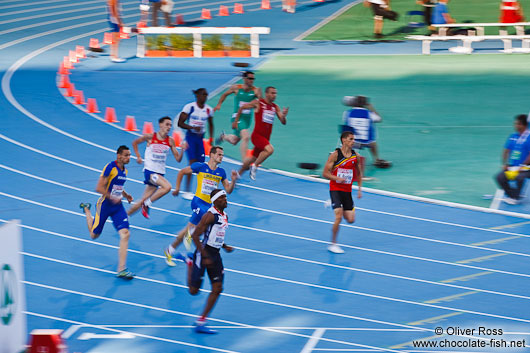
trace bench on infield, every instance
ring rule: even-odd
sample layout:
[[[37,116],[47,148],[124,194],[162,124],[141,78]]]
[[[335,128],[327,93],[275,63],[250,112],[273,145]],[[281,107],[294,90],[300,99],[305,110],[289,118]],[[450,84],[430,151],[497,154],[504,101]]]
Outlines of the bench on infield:
[[[430,54],[430,46],[433,41],[441,41],[458,40],[462,41],[463,53],[472,53],[472,43],[488,40],[502,40],[504,44],[504,52],[530,52],[530,35],[457,35],[451,36],[433,35],[429,36],[423,35],[412,35],[407,37],[407,39],[416,40],[422,40],[422,54]],[[512,40],[522,40],[522,47],[515,50],[512,47]]]

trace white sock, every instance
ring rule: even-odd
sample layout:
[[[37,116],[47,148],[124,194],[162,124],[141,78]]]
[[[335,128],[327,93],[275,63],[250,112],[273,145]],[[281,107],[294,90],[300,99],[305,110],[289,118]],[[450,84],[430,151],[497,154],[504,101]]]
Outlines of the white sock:
[[[152,202],[150,198],[148,198],[148,199],[144,201],[144,205],[148,207],[150,207],[152,204]]]
[[[171,243],[168,247],[168,252],[172,255],[174,254],[176,250],[172,245]]]

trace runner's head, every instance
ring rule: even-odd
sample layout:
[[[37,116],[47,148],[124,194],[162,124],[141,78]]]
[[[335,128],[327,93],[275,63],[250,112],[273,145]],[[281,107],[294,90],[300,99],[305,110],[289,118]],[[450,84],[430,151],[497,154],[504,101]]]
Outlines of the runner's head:
[[[271,86],[268,86],[265,90],[265,96],[268,102],[271,103],[275,101],[277,95],[277,91],[275,87]]]
[[[197,104],[202,105],[204,105],[206,102],[208,97],[208,93],[206,89],[207,88],[199,88],[197,89],[192,91],[194,94],[195,95]]]
[[[246,86],[247,85],[249,87],[253,87],[254,85],[255,76],[254,72],[250,71],[244,71],[242,74],[243,80]]]
[[[167,135],[171,129],[172,125],[172,119],[166,115],[158,120],[159,126],[159,132],[164,135]]]
[[[226,192],[223,190],[219,189],[215,189],[211,192],[210,196],[212,203],[219,211],[223,211],[227,206],[227,199]]]
[[[224,155],[224,151],[222,147],[220,146],[212,146],[210,152],[210,160],[213,160],[215,163],[220,164],[222,161]]]
[[[131,155],[131,153],[128,147],[124,145],[121,145],[117,150],[117,159],[116,159],[118,163],[123,163],[124,165],[129,163]]]
[[[514,126],[516,128],[514,129],[520,133],[524,132],[527,128],[528,124],[527,117],[528,119],[527,115],[523,114],[520,114],[515,117]]]
[[[340,138],[343,146],[345,146],[349,148],[353,148],[354,142],[354,134],[350,131],[345,131],[341,134]]]

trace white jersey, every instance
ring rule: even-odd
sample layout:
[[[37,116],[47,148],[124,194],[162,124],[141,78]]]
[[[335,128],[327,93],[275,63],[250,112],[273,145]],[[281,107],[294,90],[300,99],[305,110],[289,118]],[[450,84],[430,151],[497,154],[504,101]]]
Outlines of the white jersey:
[[[213,117],[213,109],[209,105],[205,104],[203,108],[199,108],[196,102],[192,102],[185,105],[182,111],[188,115],[187,124],[193,127],[199,127],[200,131],[196,133],[193,129],[188,131],[199,134],[204,134],[207,121],[209,117]]]
[[[228,227],[227,214],[225,213],[222,214],[213,206],[206,211],[213,214],[215,218],[214,223],[210,224],[206,230],[204,234],[203,240],[203,244],[219,249],[223,246],[225,238],[225,234]]]
[[[171,148],[169,141],[169,135],[163,140],[159,140],[156,133],[154,133],[152,138],[149,142],[146,148],[144,156],[144,170],[148,170],[160,174],[165,174],[166,168],[166,162],[167,156]]]

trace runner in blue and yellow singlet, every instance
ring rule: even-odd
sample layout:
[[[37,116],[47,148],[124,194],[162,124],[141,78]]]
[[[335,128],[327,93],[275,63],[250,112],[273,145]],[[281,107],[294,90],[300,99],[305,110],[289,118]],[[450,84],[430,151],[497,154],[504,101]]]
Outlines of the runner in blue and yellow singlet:
[[[231,182],[228,181],[225,170],[218,165],[222,162],[224,154],[223,148],[218,146],[213,146],[211,149],[209,159],[207,163],[196,162],[178,172],[175,189],[172,195],[177,196],[179,193],[182,180],[185,175],[197,174],[197,188],[191,203],[192,214],[187,225],[178,234],[175,240],[164,252],[166,256],[166,263],[170,266],[175,266],[173,259],[176,249],[183,240],[185,235],[187,235],[185,245],[189,252],[191,245],[191,235],[195,226],[197,225],[204,214],[211,206],[210,193],[222,184],[228,194],[232,192],[235,186],[237,175],[237,171],[232,171],[231,176]],[[182,261],[186,258],[180,253],[175,256]]]
[[[250,127],[252,120],[252,109],[247,109],[242,112],[238,123],[234,126],[235,117],[240,107],[245,104],[263,96],[260,88],[254,86],[255,74],[251,71],[246,71],[242,73],[243,80],[243,84],[232,85],[228,90],[224,92],[214,110],[214,112],[220,110],[222,104],[228,95],[235,94],[234,101],[234,112],[231,119],[233,134],[225,134],[224,132],[214,141],[218,144],[223,141],[226,141],[234,145],[241,141],[240,149],[242,158],[242,161],[246,156],[250,134]]]
[[[124,185],[127,179],[127,172],[125,165],[130,162],[131,152],[127,146],[122,145],[118,148],[116,160],[109,163],[105,166],[101,174],[96,187],[96,191],[102,195],[98,200],[96,206],[96,213],[93,217],[90,211],[91,203],[82,203],[78,206],[84,211],[89,232],[92,239],[97,239],[102,232],[106,220],[110,217],[116,230],[117,230],[120,236],[119,255],[118,270],[117,277],[127,279],[132,279],[134,275],[126,267],[126,260],[129,237],[130,237],[128,217],[122,202],[122,197],[125,197],[129,203],[133,201],[133,197],[124,190]]]

